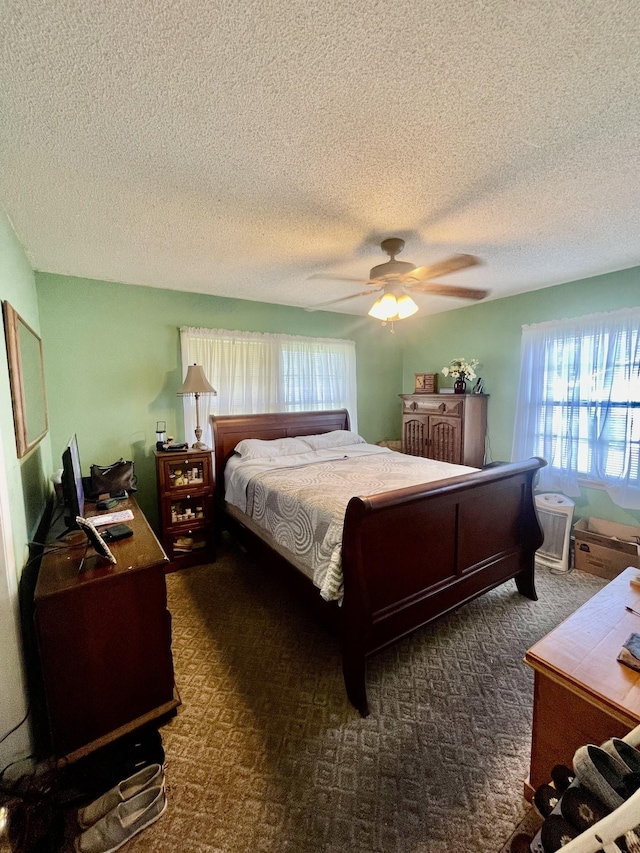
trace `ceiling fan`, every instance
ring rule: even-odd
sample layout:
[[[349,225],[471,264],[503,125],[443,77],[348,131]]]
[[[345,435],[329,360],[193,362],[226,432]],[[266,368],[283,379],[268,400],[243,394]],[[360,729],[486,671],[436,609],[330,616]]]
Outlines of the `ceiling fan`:
[[[389,255],[389,261],[372,267],[369,279],[352,278],[322,273],[311,275],[309,279],[323,279],[364,283],[367,289],[351,295],[314,306],[307,309],[311,311],[320,310],[332,305],[381,291],[382,295],[377,300],[369,311],[369,315],[381,320],[384,324],[405,318],[415,313],[419,309],[410,294],[416,293],[479,300],[485,298],[491,291],[443,284],[431,280],[438,277],[479,264],[480,260],[474,256],[467,254],[459,254],[428,266],[416,267],[410,262],[397,261],[396,256],[404,249],[405,242],[400,238],[389,238],[382,241],[380,245],[382,250]]]

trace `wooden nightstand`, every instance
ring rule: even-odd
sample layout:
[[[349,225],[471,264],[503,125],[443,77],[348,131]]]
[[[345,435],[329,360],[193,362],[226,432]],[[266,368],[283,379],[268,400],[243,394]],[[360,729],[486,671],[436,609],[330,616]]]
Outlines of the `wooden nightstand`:
[[[167,452],[155,451],[159,496],[162,544],[171,562],[166,571],[174,571],[188,566],[215,561],[214,497],[215,485],[212,462],[212,451],[189,450],[181,452]]]

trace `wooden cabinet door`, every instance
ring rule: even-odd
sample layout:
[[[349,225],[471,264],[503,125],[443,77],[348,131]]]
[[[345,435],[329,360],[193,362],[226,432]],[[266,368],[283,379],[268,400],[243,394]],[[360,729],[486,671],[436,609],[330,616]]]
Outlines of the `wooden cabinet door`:
[[[435,460],[462,465],[462,423],[461,418],[432,416],[429,419],[429,429],[428,456]]]
[[[428,416],[413,415],[411,416],[405,416],[403,420],[403,452],[410,455],[422,457],[429,457],[429,420]]]

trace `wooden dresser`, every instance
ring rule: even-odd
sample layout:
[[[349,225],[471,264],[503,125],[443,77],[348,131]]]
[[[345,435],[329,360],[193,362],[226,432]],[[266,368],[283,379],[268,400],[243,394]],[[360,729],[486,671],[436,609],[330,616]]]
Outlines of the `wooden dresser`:
[[[117,509],[131,509],[135,517],[125,523],[133,529],[133,536],[108,545],[118,563],[106,562],[87,547],[85,534],[76,530],[58,540],[53,535],[42,558],[35,594],[35,620],[46,701],[52,751],[56,757],[74,760],[137,728],[172,712],[180,703],[175,687],[171,646],[171,616],[168,610],[164,567],[168,559],[134,498],[120,503]]]
[[[400,395],[403,407],[402,416],[402,449],[404,453],[457,464],[480,467],[484,464],[488,395],[476,394],[420,394]]]
[[[617,661],[617,655],[630,634],[640,630],[640,617],[625,608],[640,612],[640,589],[629,582],[639,574],[638,569],[629,567],[604,587],[558,626],[527,651],[524,660],[534,671],[533,721],[529,778],[525,784],[525,796],[530,800],[537,787],[548,782],[551,768],[556,764],[571,765],[576,748],[588,743],[599,744],[611,737],[621,737],[640,724],[640,673]]]

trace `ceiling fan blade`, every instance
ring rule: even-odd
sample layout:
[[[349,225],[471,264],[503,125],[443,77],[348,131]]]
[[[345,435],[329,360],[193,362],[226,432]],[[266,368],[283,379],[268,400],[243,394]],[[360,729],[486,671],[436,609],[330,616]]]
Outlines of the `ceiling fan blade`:
[[[458,254],[440,262],[431,265],[419,267],[401,276],[401,280],[408,283],[413,280],[424,281],[444,275],[479,264],[480,260],[475,256],[467,254]]]
[[[377,291],[383,289],[380,287],[377,288],[360,292],[349,296],[337,299],[306,308],[303,310],[310,311],[322,310],[325,308],[332,305],[343,302],[366,295],[369,296]]]
[[[307,276],[307,280],[315,279],[319,279],[340,281],[355,282],[367,284],[374,283],[370,279],[346,277],[338,275],[318,273]]]
[[[485,299],[490,293],[490,290],[475,289],[437,283],[438,282],[430,282],[422,285],[418,284],[411,285],[407,284],[406,287],[407,292],[441,296],[454,297],[477,300]]]

